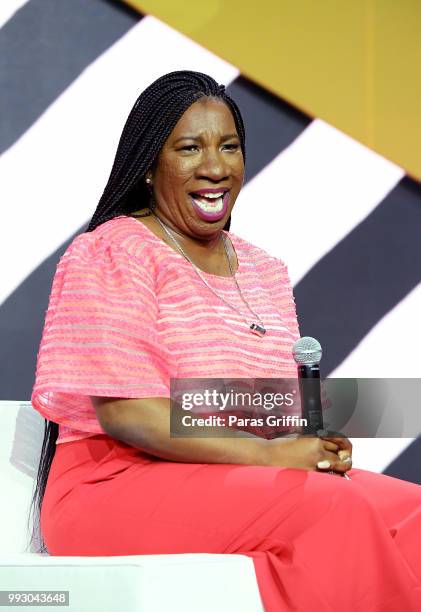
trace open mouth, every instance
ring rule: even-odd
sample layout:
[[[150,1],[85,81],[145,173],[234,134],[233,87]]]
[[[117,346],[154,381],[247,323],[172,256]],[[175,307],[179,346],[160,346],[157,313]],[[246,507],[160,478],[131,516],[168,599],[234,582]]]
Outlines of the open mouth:
[[[198,207],[205,212],[210,213],[217,213],[222,211],[224,204],[224,195],[230,190],[226,189],[216,190],[200,190],[196,192],[192,192],[189,194],[192,198],[197,207]]]

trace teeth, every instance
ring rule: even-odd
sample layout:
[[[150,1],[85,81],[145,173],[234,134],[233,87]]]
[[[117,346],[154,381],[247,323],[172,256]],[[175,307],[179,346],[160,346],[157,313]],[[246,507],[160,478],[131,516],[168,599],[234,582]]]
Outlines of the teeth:
[[[206,212],[216,213],[221,211],[223,206],[223,198],[219,196],[219,198],[216,202],[211,204],[209,203],[204,202],[203,199],[200,200],[196,197],[193,198],[197,206]]]
[[[216,199],[221,197],[222,195],[223,197],[224,192],[219,192],[217,193],[211,193],[201,194],[200,197],[205,197],[211,199]]]
[[[204,194],[206,198],[216,199],[222,196],[223,194],[223,192],[219,192],[221,193],[210,193]]]

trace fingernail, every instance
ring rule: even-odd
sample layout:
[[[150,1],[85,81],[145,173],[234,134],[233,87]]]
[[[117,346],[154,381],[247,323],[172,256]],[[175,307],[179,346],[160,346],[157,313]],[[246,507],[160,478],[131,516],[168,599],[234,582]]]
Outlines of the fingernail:
[[[328,460],[322,460],[317,463],[317,467],[322,469],[329,468],[331,464],[330,463]]]
[[[344,462],[348,462],[352,461],[352,459],[347,451],[339,451],[338,454],[339,459]]]

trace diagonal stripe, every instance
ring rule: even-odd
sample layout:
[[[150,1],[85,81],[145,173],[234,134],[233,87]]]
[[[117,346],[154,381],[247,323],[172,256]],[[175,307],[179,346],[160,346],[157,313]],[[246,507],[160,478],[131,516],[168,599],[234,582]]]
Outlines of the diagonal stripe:
[[[391,462],[383,472],[388,475],[410,481],[421,485],[420,457],[421,459],[421,438],[417,438],[398,456]]]
[[[0,28],[19,11],[29,0],[2,0],[0,7]]]
[[[239,105],[246,125],[247,153],[246,181],[250,181],[270,163],[280,152],[288,147],[311,121],[305,115],[277,97],[259,87],[244,77],[240,76],[226,90]]]
[[[381,319],[339,366],[330,375],[336,378],[359,377],[362,372],[364,377],[377,378],[403,378],[412,377],[416,378],[420,377],[419,355],[421,343],[421,329],[417,323],[421,310],[421,284],[418,284],[401,302]]]
[[[3,26],[0,33],[0,116],[9,118],[0,125],[0,154],[10,147],[87,66],[138,22],[141,17],[138,13],[119,3],[78,0],[59,2],[55,0],[30,0]]]
[[[321,120],[315,120],[300,132],[293,142],[285,148],[245,187],[240,196],[233,215],[233,230],[288,263],[290,276],[295,285],[320,259],[328,253],[376,208],[403,177],[404,173],[401,169]],[[277,119],[282,131],[289,132],[289,114],[279,113]],[[255,103],[251,123],[258,122],[265,109],[260,109],[258,98]],[[267,135],[263,134],[261,141],[252,142],[251,148],[259,151],[266,148]]]
[[[36,359],[39,345],[53,277],[59,259],[76,234],[68,239],[62,246],[39,266],[0,307],[0,336],[3,340],[0,344],[0,398],[30,398],[35,375]],[[81,227],[77,234],[85,229]]]
[[[382,472],[413,442],[413,438],[350,438],[354,447],[353,452],[353,465],[354,467],[376,472]]]
[[[325,348],[324,370],[325,376],[339,365],[381,318],[405,297],[421,280],[421,243],[419,239],[421,224],[421,187],[406,177],[373,212],[327,255],[320,260],[295,288],[302,334],[316,336]],[[392,354],[391,359],[398,357]]]

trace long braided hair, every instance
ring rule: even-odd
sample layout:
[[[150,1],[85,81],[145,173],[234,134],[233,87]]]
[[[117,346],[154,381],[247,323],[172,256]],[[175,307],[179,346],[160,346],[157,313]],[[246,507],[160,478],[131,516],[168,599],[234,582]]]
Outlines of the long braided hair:
[[[127,119],[121,135],[114,161],[108,181],[87,230],[92,231],[101,224],[117,216],[126,215],[145,207],[150,207],[151,198],[144,179],[146,173],[153,165],[166,140],[183,114],[193,103],[202,98],[216,98],[224,102],[231,110],[239,138],[244,161],[245,161],[245,132],[243,120],[237,104],[225,91],[225,87],[206,74],[190,71],[175,71],[160,77],[142,92],[137,99]],[[34,494],[30,508],[35,510],[31,540],[37,552],[48,553],[43,541],[40,525],[41,508],[50,469],[55,452],[59,429],[58,424],[52,421],[45,420],[45,428]],[[229,217],[223,229],[229,232],[231,217]]]

